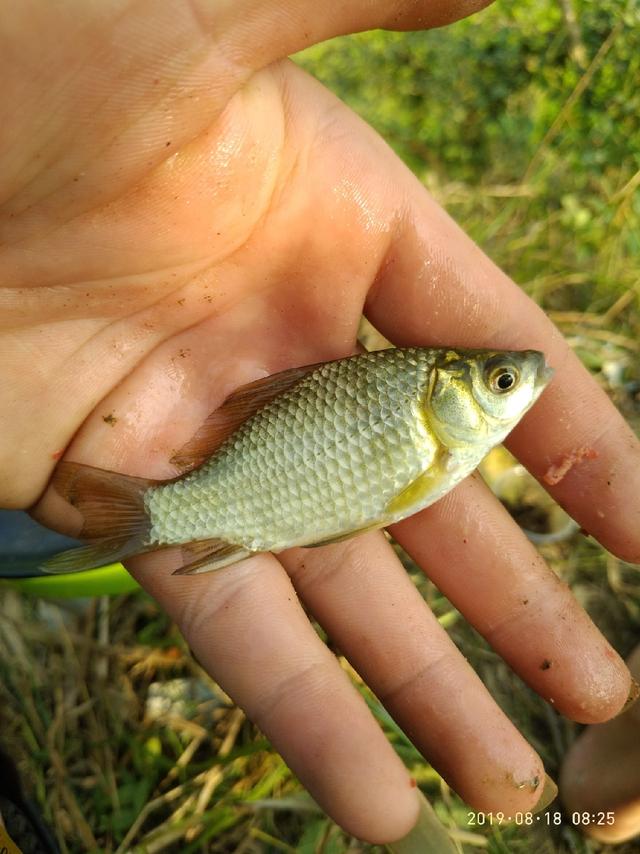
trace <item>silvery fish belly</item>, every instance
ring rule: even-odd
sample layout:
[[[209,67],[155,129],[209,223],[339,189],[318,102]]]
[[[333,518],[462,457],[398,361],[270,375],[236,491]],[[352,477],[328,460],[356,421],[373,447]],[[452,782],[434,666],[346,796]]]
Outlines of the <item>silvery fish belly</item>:
[[[232,395],[175,458],[181,465],[199,466],[176,480],[160,482],[128,477],[68,462],[60,464],[53,480],[54,488],[84,515],[83,535],[102,542],[54,557],[43,566],[49,571],[69,571],[170,545],[182,545],[184,574],[220,568],[256,552],[322,544],[395,522],[436,501],[472,471],[492,447],[502,441],[542,392],[552,374],[539,351],[498,351],[412,348],[386,350],[286,371],[248,385]]]

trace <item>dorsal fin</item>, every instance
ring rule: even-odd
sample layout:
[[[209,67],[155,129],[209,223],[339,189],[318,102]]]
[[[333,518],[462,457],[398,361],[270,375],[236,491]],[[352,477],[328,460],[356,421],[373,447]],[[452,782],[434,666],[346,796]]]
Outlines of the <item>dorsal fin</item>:
[[[327,363],[321,362],[305,366],[289,369],[254,381],[239,388],[226,399],[219,408],[213,411],[193,437],[171,457],[171,463],[177,466],[184,472],[200,465],[243,423],[278,396],[295,386],[299,381],[319,367]]]

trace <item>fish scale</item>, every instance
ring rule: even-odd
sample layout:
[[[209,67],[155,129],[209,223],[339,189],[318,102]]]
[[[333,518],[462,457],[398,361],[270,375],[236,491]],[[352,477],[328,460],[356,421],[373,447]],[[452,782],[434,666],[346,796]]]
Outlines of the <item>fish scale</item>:
[[[318,541],[334,536],[347,526],[361,528],[376,522],[400,486],[410,484],[424,469],[433,452],[433,442],[414,412],[420,397],[424,394],[433,362],[428,351],[396,350],[330,363],[318,369],[298,385],[261,410],[224,443],[210,461],[181,481],[154,489],[146,502],[153,525],[150,535],[165,543],[181,543],[213,537],[245,545],[252,550],[276,549],[288,546],[299,531],[312,530]]]

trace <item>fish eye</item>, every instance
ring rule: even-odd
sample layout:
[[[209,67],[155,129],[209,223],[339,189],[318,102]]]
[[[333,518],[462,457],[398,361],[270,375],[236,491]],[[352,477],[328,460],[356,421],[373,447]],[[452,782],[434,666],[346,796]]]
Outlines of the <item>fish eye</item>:
[[[497,394],[504,394],[513,388],[519,382],[519,371],[512,365],[503,365],[505,364],[491,368],[487,373],[486,380],[487,384],[491,391]]]

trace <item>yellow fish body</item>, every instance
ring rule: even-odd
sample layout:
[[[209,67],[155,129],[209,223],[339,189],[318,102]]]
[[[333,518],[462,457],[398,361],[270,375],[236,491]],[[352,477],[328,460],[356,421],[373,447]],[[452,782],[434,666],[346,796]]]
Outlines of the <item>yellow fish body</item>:
[[[65,462],[54,473],[53,486],[84,515],[83,536],[96,540],[96,544],[60,554],[42,565],[49,572],[74,571],[169,545],[184,545],[185,564],[178,572],[189,573],[220,568],[255,553],[330,542],[398,521],[438,500],[471,472],[492,447],[500,443],[540,395],[552,375],[541,353],[533,350],[514,352],[415,348],[383,350],[283,372],[253,383],[232,395],[177,457],[183,464],[206,461],[185,475],[167,482],[148,481]]]

